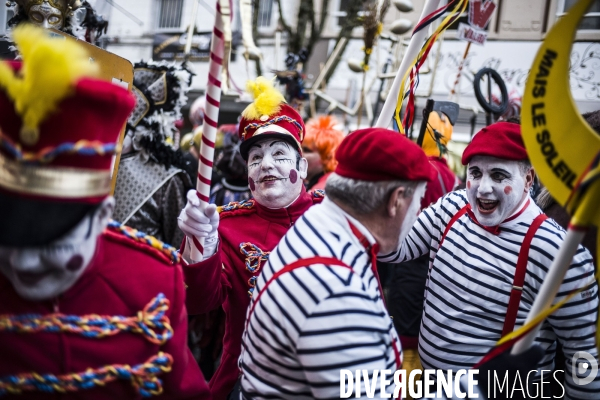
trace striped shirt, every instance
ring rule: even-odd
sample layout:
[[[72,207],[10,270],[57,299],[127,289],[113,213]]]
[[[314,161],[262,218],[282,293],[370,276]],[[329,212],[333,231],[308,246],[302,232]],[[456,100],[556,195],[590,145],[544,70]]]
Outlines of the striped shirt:
[[[533,219],[542,212],[532,201],[518,217],[500,225],[501,231],[497,236],[476,225],[466,213],[452,225],[439,249],[440,238],[453,215],[468,203],[465,190],[450,193],[422,212],[398,252],[378,257],[384,262],[403,262],[429,253],[429,273],[425,296],[424,313],[421,324],[419,344],[420,357],[424,368],[455,370],[473,367],[500,339],[521,243]],[[561,342],[566,359],[566,366],[556,366],[566,372],[566,399],[598,399],[600,391],[600,375],[591,383],[585,386],[575,385],[572,376],[572,356],[580,350],[598,357],[594,341],[598,309],[598,288],[595,281],[545,321],[535,342],[547,351],[537,370],[552,370],[557,339]],[[537,231],[531,243],[526,276],[516,322],[517,327],[523,324],[551,264],[565,236],[565,231],[552,220],[548,218]],[[594,275],[593,261],[589,251],[580,245],[556,297],[562,298],[572,291],[588,284]]]
[[[352,267],[352,271],[343,267],[318,264],[286,273],[273,282],[262,295],[249,318],[248,327],[244,335],[240,365],[242,372],[242,397],[248,399],[274,398],[297,399],[340,398],[340,370],[396,370],[392,339],[400,351],[400,343],[380,295],[378,284],[371,267],[371,257],[351,230],[349,221],[373,244],[375,240],[365,227],[345,213],[327,197],[322,204],[313,206],[297,221],[271,253],[257,281],[251,308],[260,290],[273,274],[296,260],[315,256],[334,257]],[[377,399],[381,396],[379,383],[374,394]],[[392,376],[388,394],[392,393],[394,387]],[[366,399],[364,387],[360,390]]]

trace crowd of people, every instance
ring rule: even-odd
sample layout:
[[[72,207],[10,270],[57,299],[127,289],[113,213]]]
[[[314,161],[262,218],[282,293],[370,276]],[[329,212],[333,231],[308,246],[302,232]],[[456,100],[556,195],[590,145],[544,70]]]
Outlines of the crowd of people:
[[[22,60],[0,63],[0,397],[123,399],[159,396],[169,399],[339,399],[345,386],[339,371],[366,371],[367,383],[374,371],[481,369],[524,374],[543,384],[543,371],[564,370],[563,395],[569,399],[599,399],[600,375],[584,386],[578,383],[574,354],[585,351],[597,361],[598,286],[595,280],[595,248],[578,247],[558,294],[558,300],[576,290],[583,290],[544,321],[531,350],[518,355],[488,356],[502,337],[522,326],[565,236],[564,227],[543,212],[553,204],[547,193],[534,194],[535,171],[529,161],[518,122],[499,121],[476,133],[461,157],[468,173],[461,181],[444,160],[453,127],[444,113],[432,112],[422,148],[393,130],[367,127],[344,135],[334,117],[318,117],[306,123],[270,80],[259,77],[254,84],[254,98],[235,125],[221,127],[209,206],[203,208],[194,188],[201,131],[180,140],[177,126],[193,74],[182,66],[149,62],[135,64],[133,92],[97,78],[97,72],[77,44],[51,38],[41,29],[23,25],[13,33]],[[47,76],[38,68],[40,56],[66,66],[53,75],[51,84],[35,85]],[[114,195],[111,191],[112,162],[123,125],[126,129]],[[491,397],[481,376],[479,398],[531,398],[528,391]],[[375,398],[392,396],[394,382],[377,386]],[[583,116],[600,133],[600,111]],[[200,106],[191,108],[197,126],[204,117]],[[200,257],[192,249],[198,239],[204,240]],[[210,335],[213,348],[198,343]],[[357,398],[367,394],[356,384]]]

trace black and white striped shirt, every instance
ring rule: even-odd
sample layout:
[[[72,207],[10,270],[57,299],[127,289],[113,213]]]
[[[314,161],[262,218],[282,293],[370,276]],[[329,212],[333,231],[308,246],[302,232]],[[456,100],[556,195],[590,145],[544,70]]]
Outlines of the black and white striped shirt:
[[[424,368],[455,370],[473,367],[500,339],[521,243],[532,221],[541,211],[533,202],[515,219],[500,225],[501,231],[497,236],[476,225],[466,213],[452,225],[439,250],[440,239],[453,215],[468,203],[465,190],[450,193],[422,212],[399,252],[378,258],[388,262],[402,262],[429,253],[430,261],[423,316],[420,330],[419,353]],[[594,282],[545,321],[535,342],[546,350],[546,354],[538,366],[538,370],[552,370],[557,339],[562,343],[567,365],[556,368],[565,369],[566,383],[566,399],[598,399],[600,391],[600,375],[591,383],[585,386],[576,386],[572,378],[572,356],[579,351],[585,351],[598,358],[594,340],[598,310],[598,287]],[[548,218],[537,231],[531,243],[526,277],[516,322],[517,327],[523,325],[534,299],[565,236],[565,231],[552,220]],[[590,282],[595,272],[590,252],[580,246],[559,290],[558,299]]]
[[[392,339],[400,351],[400,343],[380,295],[377,281],[371,268],[371,257],[351,230],[348,220],[372,243],[376,241],[359,222],[351,218],[329,199],[325,199],[322,204],[313,206],[292,227],[272,252],[257,281],[251,307],[262,288],[273,274],[296,260],[316,256],[335,257],[352,267],[352,271],[338,266],[314,265],[284,274],[271,284],[261,297],[249,319],[249,325],[244,335],[240,365],[242,372],[242,396],[247,399],[280,398],[291,399],[340,398],[340,370],[396,370]],[[374,397],[380,398],[379,383]],[[388,393],[393,393],[393,378]]]

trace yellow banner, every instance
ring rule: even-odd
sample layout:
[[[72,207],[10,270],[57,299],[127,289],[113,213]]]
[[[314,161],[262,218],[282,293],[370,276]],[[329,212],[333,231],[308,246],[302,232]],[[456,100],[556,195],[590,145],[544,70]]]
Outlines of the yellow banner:
[[[549,31],[537,54],[529,75],[524,93],[522,115],[522,129],[523,139],[530,159],[540,179],[560,205],[566,205],[572,196],[573,190],[587,170],[600,149],[600,138],[581,116],[570,92],[569,72],[571,47],[580,20],[594,0],[580,0]]]

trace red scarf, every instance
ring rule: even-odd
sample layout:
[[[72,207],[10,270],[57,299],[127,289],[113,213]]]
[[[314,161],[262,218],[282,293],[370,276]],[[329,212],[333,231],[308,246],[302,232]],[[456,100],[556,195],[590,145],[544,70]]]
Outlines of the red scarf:
[[[501,222],[499,225],[493,226],[485,226],[480,223],[477,219],[472,209],[470,204],[467,205],[467,213],[471,219],[475,224],[479,226],[483,229],[495,235],[500,235],[500,225],[513,220],[520,216],[523,213],[530,203],[530,199],[528,199],[524,206],[517,213]]]

